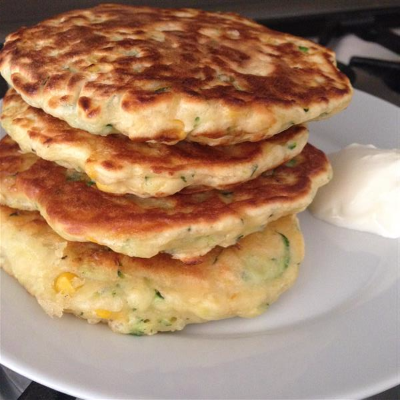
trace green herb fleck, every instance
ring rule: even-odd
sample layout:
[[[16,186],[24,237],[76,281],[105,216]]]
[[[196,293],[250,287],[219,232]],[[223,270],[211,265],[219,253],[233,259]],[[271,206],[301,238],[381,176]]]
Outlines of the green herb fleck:
[[[118,277],[122,279],[122,278],[126,277],[125,276],[121,270],[118,270],[117,275],[118,273]]]
[[[307,53],[309,49],[309,48],[304,46],[298,46],[298,49],[304,53]]]
[[[190,227],[188,227],[187,230],[189,232],[191,232],[192,228]]]
[[[296,148],[297,147],[297,143],[295,142],[291,143],[288,145],[288,147],[291,151],[292,150]]]
[[[184,176],[182,176],[180,177],[183,182],[187,183],[186,177]]]
[[[250,279],[251,278],[248,272],[246,271],[242,271],[241,273],[241,277],[243,281],[248,282]]]
[[[130,332],[129,335],[136,336],[143,336],[144,334],[144,332],[139,330],[137,330]]]
[[[285,247],[289,247],[290,243],[288,238],[283,234],[278,232],[280,236],[281,236],[284,243]]]
[[[113,128],[113,124],[107,124],[106,127],[111,128]]]
[[[86,184],[89,188],[90,187],[94,185],[95,185],[95,181],[91,180],[89,181],[87,181]]]
[[[309,110],[309,108],[304,108],[305,109],[303,109],[305,113],[306,111],[306,114]]]
[[[258,169],[258,165],[256,164],[252,166],[252,171],[250,177],[252,177],[257,170]]]
[[[156,89],[154,93],[158,94],[163,93],[164,93],[170,90],[170,87],[164,87]]]
[[[164,299],[164,298],[161,293],[157,290],[155,290],[155,296],[160,299]]]
[[[297,163],[298,162],[294,159],[293,159],[289,161],[285,164],[285,166],[290,167],[294,167]]]
[[[61,256],[61,260],[65,260],[68,256],[66,255],[62,257]]]
[[[283,234],[279,232],[277,233],[281,236],[284,246],[284,269],[285,269],[289,266],[290,260],[290,242],[288,238]]]
[[[18,216],[19,216],[19,213],[18,212],[14,212],[8,215],[11,217]]]
[[[66,181],[70,182],[74,182],[82,180],[81,179],[81,174],[75,171],[66,175]]]
[[[194,131],[198,126],[200,123],[200,117],[197,116],[194,120],[193,127],[189,132],[190,133]]]
[[[241,240],[244,236],[245,235],[239,235],[236,239],[236,243]]]

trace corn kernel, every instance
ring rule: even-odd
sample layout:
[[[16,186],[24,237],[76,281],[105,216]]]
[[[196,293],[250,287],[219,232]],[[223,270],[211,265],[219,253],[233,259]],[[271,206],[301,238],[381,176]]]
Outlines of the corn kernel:
[[[176,133],[180,139],[184,139],[186,136],[185,129],[184,131],[185,126],[183,121],[178,119],[175,119],[172,121],[176,127],[173,129],[174,133]]]
[[[182,131],[184,127],[184,123],[183,121],[178,119],[174,119],[173,122],[178,127],[179,127]]]
[[[113,313],[111,311],[103,309],[96,309],[95,311],[97,316],[100,318],[105,319],[109,319],[112,315]]]
[[[96,185],[99,190],[105,192],[111,192],[110,187],[109,185],[102,184],[98,182],[96,182]]]
[[[78,276],[70,272],[64,272],[57,277],[54,283],[54,288],[56,292],[66,295],[72,295],[81,285],[74,285],[72,280]]]
[[[115,320],[116,319],[120,319],[124,317],[123,313],[119,312],[113,312],[108,310],[102,309],[96,309],[95,311],[97,316],[100,318],[105,319],[111,319]]]
[[[86,166],[86,172],[88,176],[89,176],[91,180],[97,181],[98,175],[96,169],[90,164]]]

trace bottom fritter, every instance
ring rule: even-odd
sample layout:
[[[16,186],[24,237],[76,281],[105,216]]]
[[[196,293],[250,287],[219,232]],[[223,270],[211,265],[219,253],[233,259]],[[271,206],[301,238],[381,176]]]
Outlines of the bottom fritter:
[[[137,335],[154,334],[160,331],[173,331],[183,329],[185,325],[233,317],[253,317],[260,314],[295,282],[298,272],[298,267],[304,256],[304,244],[296,216],[287,216],[269,224],[263,232],[258,232],[241,239],[237,244],[228,248],[216,248],[202,258],[200,264],[187,265],[164,254],[148,259],[134,258],[113,252],[109,248],[91,243],[68,242],[57,235],[37,212],[18,211],[1,205],[0,209],[1,231],[1,265],[6,272],[13,276],[34,296],[49,315],[61,317],[65,311],[93,323],[106,322],[114,332]]]

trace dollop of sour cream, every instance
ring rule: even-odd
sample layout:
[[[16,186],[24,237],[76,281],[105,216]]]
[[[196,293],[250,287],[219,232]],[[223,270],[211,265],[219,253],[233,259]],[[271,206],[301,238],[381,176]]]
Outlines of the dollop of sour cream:
[[[329,155],[333,170],[333,178],[331,182],[319,190],[310,208],[311,212],[317,217],[332,224],[347,228],[374,233],[389,238],[400,238],[400,149],[387,150],[379,149],[372,145],[352,144],[338,152]]]

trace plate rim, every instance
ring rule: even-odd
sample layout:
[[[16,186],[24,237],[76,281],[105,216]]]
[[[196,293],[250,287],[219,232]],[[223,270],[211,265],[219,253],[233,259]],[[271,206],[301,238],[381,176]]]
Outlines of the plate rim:
[[[4,356],[3,346],[0,343],[0,363],[14,371],[28,378],[62,392],[71,395],[84,397],[88,399],[94,398],[92,399],[98,398],[99,393],[88,393],[84,390],[80,393],[69,388],[70,384],[61,380],[49,381],[45,376],[34,370],[32,366],[25,365],[19,361],[19,365],[10,358]],[[400,372],[393,371],[392,376],[388,376],[386,379],[382,379],[377,382],[373,382],[367,387],[361,388],[352,392],[345,392],[336,394],[335,396],[357,398],[363,398],[388,389],[392,388],[400,383]],[[393,107],[393,110],[397,110],[396,106],[386,101],[364,92],[355,90],[355,96],[366,96],[375,101],[383,102],[387,106]],[[400,292],[400,282],[396,281],[397,291]],[[1,270],[0,280],[2,281],[1,276],[6,273]],[[0,100],[0,109],[2,104],[2,100]],[[139,398],[143,398],[143,394],[141,394]],[[395,241],[397,239],[387,239]]]

